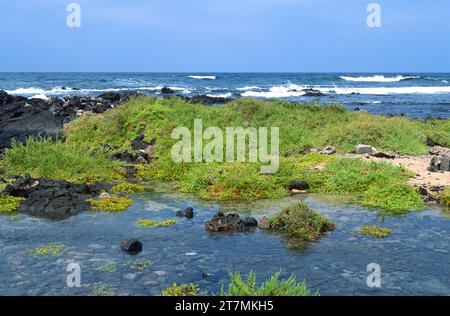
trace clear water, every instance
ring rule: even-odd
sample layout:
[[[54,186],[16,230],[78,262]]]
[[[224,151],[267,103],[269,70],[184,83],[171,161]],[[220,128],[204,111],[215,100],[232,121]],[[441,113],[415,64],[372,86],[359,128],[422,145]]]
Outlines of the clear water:
[[[67,220],[54,222],[22,215],[16,220],[4,216],[0,217],[0,295],[89,295],[95,284],[106,284],[118,295],[156,295],[173,283],[194,282],[210,293],[218,293],[230,270],[246,273],[253,269],[261,280],[280,270],[286,276],[295,273],[299,281],[306,280],[310,287],[324,295],[450,295],[450,220],[441,209],[430,209],[401,216],[382,218],[377,211],[340,202],[336,199],[317,195],[304,195],[277,200],[270,200],[247,203],[216,203],[200,200],[191,195],[174,192],[170,185],[156,186],[154,191],[133,196],[135,203],[123,214],[83,213]],[[275,213],[281,206],[301,199],[337,223],[337,229],[316,242],[306,244],[297,242],[280,233],[268,233],[258,229],[244,233],[211,234],[205,231],[204,222],[212,217],[217,210],[237,212],[242,215],[261,216]],[[195,219],[177,218],[177,224],[167,228],[139,228],[134,221],[144,218],[161,219],[175,218],[175,211],[188,206],[194,206]],[[378,224],[393,229],[393,233],[385,239],[377,239],[355,235],[359,227],[368,224]],[[25,255],[25,248],[36,248],[51,243],[64,243],[66,247],[59,256]],[[135,257],[119,251],[120,240],[136,237],[143,241],[144,251]],[[381,265],[382,287],[375,289],[366,285],[368,263],[377,263]],[[67,265],[73,261],[81,266],[81,288],[66,287]],[[140,272],[129,269],[137,261],[154,261],[147,270]],[[115,271],[98,271],[99,267],[113,264],[117,267]]]
[[[358,107],[363,110],[378,114],[404,114],[410,117],[421,118],[429,116],[450,118],[450,74],[412,73],[407,74],[389,73],[380,74],[316,73],[207,73],[201,74],[179,73],[0,73],[0,88],[11,94],[29,96],[97,95],[103,92],[112,91],[122,92],[127,91],[138,91],[142,94],[160,96],[160,88],[164,86],[172,87],[177,93],[187,96],[205,94],[213,96],[232,97],[239,98],[245,96],[263,99],[276,99],[296,101],[319,101],[323,103],[340,103],[352,110]],[[319,97],[303,97],[301,90],[308,87],[320,90],[326,95]],[[189,78],[192,75],[215,76],[214,80]]]

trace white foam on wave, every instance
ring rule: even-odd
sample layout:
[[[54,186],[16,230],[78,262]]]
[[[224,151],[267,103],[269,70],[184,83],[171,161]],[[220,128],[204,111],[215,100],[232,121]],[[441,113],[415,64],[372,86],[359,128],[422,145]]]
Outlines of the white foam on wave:
[[[202,76],[196,75],[193,75],[189,76],[189,78],[194,79],[205,80],[203,79],[211,80],[215,80],[216,78],[216,76]]]
[[[277,86],[272,87],[267,91],[246,91],[240,95],[246,97],[273,98],[280,98],[297,97],[305,95],[304,89],[313,89],[321,92],[325,94],[333,94],[346,95],[350,94],[373,95],[413,94],[446,94],[450,93],[450,86],[432,86],[428,87],[422,86],[400,87],[379,87],[365,88],[343,87],[321,87],[319,86],[315,87],[292,84]]]
[[[399,82],[405,80],[418,79],[421,77],[413,76],[404,76],[398,75],[394,77],[386,77],[382,75],[375,75],[373,76],[362,76],[358,77],[342,76],[340,78],[346,81],[359,82]]]
[[[46,100],[49,98],[44,94],[38,94],[33,96],[29,99],[39,99]]]
[[[232,97],[232,93],[230,91],[229,93],[217,94],[207,94],[208,97],[223,98],[228,98]]]

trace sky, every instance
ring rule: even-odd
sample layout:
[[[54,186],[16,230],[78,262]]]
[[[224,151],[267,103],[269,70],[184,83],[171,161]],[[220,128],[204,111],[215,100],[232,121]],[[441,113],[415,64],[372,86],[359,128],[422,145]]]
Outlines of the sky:
[[[0,0],[0,72],[26,71],[62,72],[81,71],[104,72],[350,72],[450,72],[450,0],[385,0],[381,1],[361,0],[16,0],[12,1]],[[67,24],[67,5],[73,1],[80,5],[81,27],[69,28]],[[367,5],[373,1],[380,5],[381,27],[370,28],[367,24]]]

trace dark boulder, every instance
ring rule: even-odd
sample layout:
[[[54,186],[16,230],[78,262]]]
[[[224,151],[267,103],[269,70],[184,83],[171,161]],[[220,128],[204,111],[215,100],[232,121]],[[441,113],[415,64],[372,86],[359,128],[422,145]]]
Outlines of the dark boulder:
[[[291,191],[304,191],[309,189],[310,188],[309,184],[302,180],[293,180],[289,185],[288,189]]]
[[[121,250],[125,252],[127,252],[131,254],[137,254],[141,252],[142,252],[143,246],[141,242],[139,240],[135,239],[127,239],[129,240],[125,240],[121,241],[120,246]]]
[[[313,97],[318,97],[326,95],[321,92],[321,91],[310,88],[306,89],[303,89],[304,95],[302,96]]]
[[[177,211],[176,214],[176,216],[181,217],[185,217],[191,219],[195,216],[194,215],[193,208],[191,207],[187,207],[186,209]]]
[[[433,156],[430,162],[429,168],[428,169],[433,172],[446,171],[450,171],[450,157],[442,156]]]
[[[184,99],[189,101],[194,104],[202,104],[206,105],[217,104],[224,104],[229,102],[233,100],[230,98],[219,97],[215,97],[204,95],[196,95],[198,96],[188,97],[184,98]]]
[[[213,218],[205,223],[205,227],[207,231],[212,232],[237,232],[246,230],[257,225],[256,219],[248,217],[244,220],[237,214],[231,213],[226,215],[219,211]]]
[[[114,102],[119,102],[121,99],[121,94],[113,92],[105,92],[97,97],[107,101]]]
[[[35,179],[28,176],[24,177],[20,177],[13,183],[6,186],[2,193],[7,195],[25,198],[20,204],[18,211],[32,216],[48,218],[48,219],[59,220],[65,219],[71,216],[90,209],[90,204],[85,200],[95,197],[102,191],[111,186],[104,184],[97,185],[73,184],[65,181],[61,181],[41,179]]]
[[[159,91],[163,94],[174,94],[175,92],[174,90],[168,87],[164,87]]]

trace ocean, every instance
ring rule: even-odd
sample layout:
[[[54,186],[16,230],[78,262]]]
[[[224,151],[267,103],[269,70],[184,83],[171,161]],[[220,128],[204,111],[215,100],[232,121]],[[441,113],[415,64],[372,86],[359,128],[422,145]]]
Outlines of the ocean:
[[[152,96],[161,96],[161,87],[169,87],[177,93],[185,96],[204,95],[233,98],[250,97],[261,99],[274,99],[305,102],[318,101],[325,104],[332,103],[340,103],[351,110],[358,109],[377,114],[405,115],[412,118],[425,118],[429,116],[445,118],[450,118],[450,73],[290,73],[122,73],[0,73],[0,89],[14,95],[21,95],[33,98],[61,97],[69,95],[95,96],[108,91],[120,92],[133,91]],[[311,88],[322,92],[322,96],[305,96],[303,89]]]

